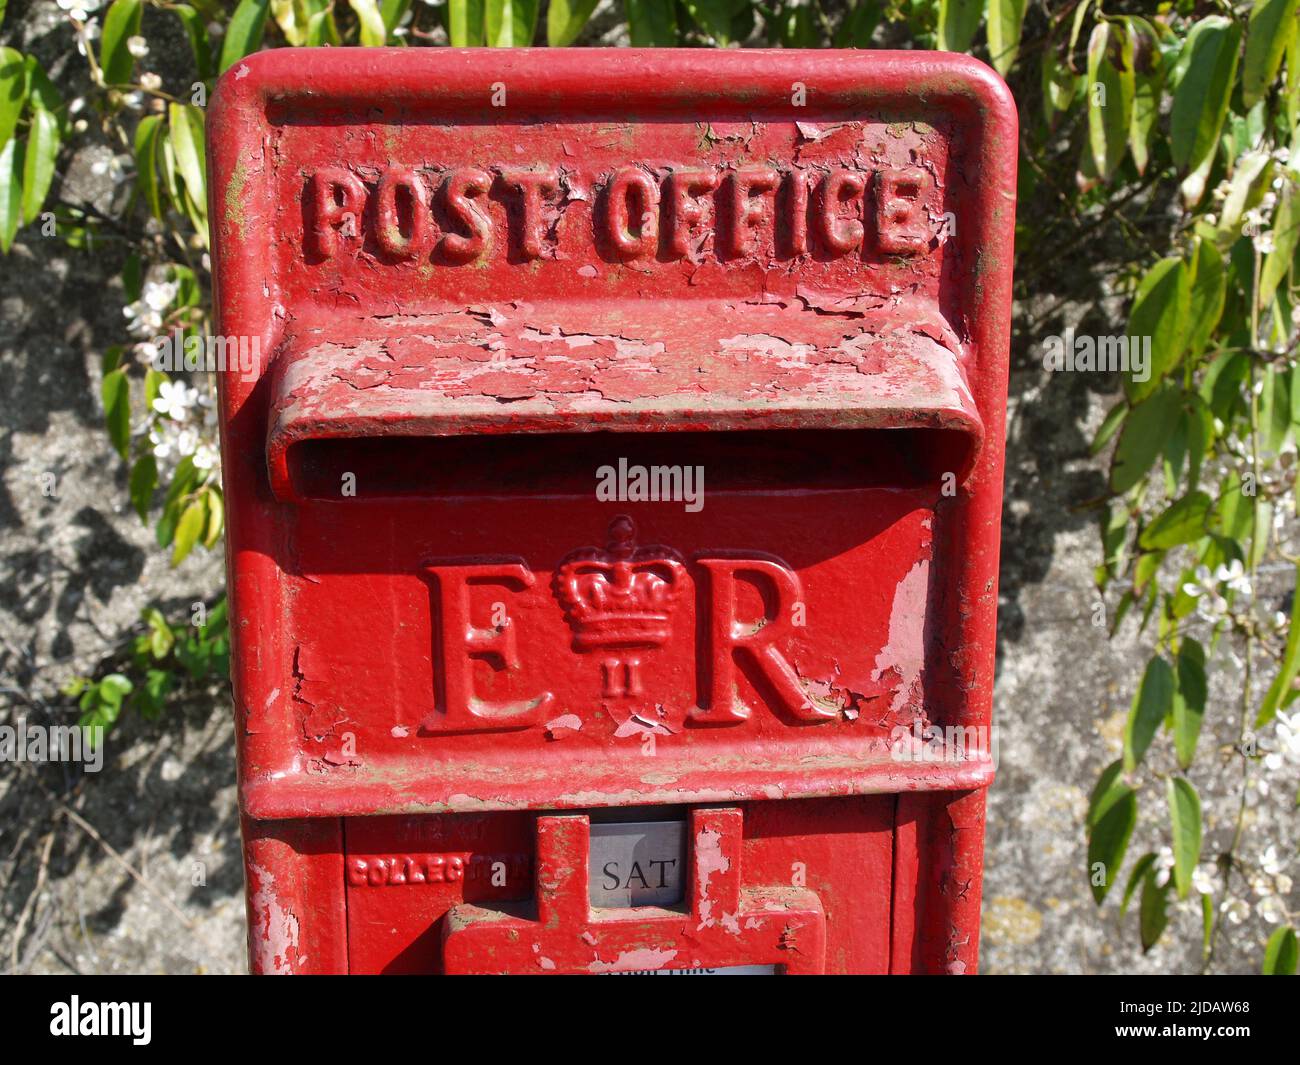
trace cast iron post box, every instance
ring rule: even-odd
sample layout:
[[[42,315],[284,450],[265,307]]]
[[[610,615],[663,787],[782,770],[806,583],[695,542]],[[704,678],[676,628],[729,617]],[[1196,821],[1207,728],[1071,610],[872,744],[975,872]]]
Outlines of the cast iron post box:
[[[222,374],[222,426],[251,964],[255,972],[670,973],[972,972],[976,964],[993,667],[1016,154],[1015,110],[1001,81],[968,57],[917,52],[462,50],[271,50],[226,72],[210,109],[211,196],[220,334],[253,341],[266,356],[254,371]]]

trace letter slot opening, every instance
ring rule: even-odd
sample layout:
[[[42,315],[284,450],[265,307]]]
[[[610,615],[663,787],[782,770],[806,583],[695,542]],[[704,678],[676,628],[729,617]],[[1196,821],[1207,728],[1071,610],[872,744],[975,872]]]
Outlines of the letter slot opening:
[[[962,481],[971,461],[972,440],[962,431],[936,429],[884,429],[880,430],[793,430],[668,433],[569,433],[540,436],[327,438],[302,441],[287,450],[287,472],[293,498],[320,501],[339,500],[343,484],[350,485],[349,497],[378,499],[480,496],[596,495],[611,502],[661,501],[683,503],[688,510],[698,510],[705,492],[804,490],[868,487],[909,489]]]

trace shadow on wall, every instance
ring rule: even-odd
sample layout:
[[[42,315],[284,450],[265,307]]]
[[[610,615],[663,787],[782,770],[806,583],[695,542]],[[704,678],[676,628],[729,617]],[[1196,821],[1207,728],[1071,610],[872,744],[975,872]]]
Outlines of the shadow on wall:
[[[1026,615],[1020,600],[1026,587],[1045,581],[1055,564],[1055,541],[1061,533],[1096,527],[1099,510],[1090,504],[1104,497],[1107,486],[1104,463],[1088,455],[1095,428],[1094,408],[1108,409],[1120,396],[1116,374],[1077,372],[1051,372],[1043,368],[1043,339],[1072,327],[1078,334],[1115,332],[1117,325],[1099,309],[1106,295],[1095,278],[1078,270],[1074,276],[1035,276],[1028,292],[1020,291],[1013,324],[999,587],[998,662],[1007,654],[1006,642],[1018,642],[1026,630]],[[1071,301],[1036,318],[1035,307],[1055,302],[1052,292],[1071,292]]]

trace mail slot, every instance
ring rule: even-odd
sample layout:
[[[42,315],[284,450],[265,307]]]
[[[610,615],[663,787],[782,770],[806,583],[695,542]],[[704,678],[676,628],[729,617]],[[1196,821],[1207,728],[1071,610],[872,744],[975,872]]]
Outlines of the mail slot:
[[[251,375],[231,366],[220,382],[235,696],[252,970],[267,973],[777,974],[975,971],[986,789],[993,778],[991,718],[1016,152],[1015,110],[997,76],[968,57],[908,52],[297,50],[255,54],[224,74],[210,110],[211,201],[220,333],[255,339],[265,357]]]

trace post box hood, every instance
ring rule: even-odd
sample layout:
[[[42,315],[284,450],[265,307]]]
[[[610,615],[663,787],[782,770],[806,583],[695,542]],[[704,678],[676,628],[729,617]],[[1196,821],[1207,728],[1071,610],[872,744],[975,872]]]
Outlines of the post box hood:
[[[960,436],[958,477],[964,479],[978,452],[984,430],[967,382],[961,341],[933,305],[907,299],[858,298],[804,291],[758,303],[706,299],[634,304],[599,302],[530,303],[515,301],[292,327],[277,353],[267,451],[272,487],[282,500],[297,498],[287,452],[307,440],[488,434],[773,429],[935,429]]]

